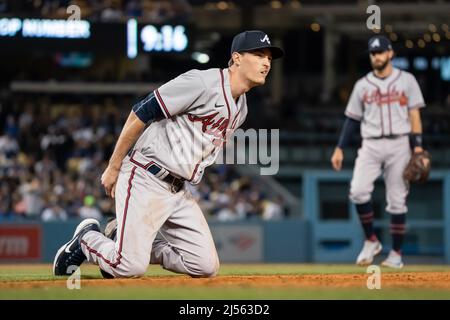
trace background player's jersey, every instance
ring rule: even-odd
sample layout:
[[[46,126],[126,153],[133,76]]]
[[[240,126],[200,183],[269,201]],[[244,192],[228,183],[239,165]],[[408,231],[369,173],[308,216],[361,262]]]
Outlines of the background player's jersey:
[[[346,108],[345,115],[356,120],[361,121],[361,136],[364,138],[370,138],[394,135],[398,135],[410,133],[411,127],[409,117],[409,110],[413,108],[418,108],[426,106],[419,86],[414,76],[408,72],[395,68],[389,77],[382,79],[377,77],[371,72],[356,82]]]
[[[215,68],[202,71],[198,70],[191,70],[166,83],[153,92],[166,118],[152,123],[139,138],[134,148],[151,161],[155,162],[171,172],[195,184],[201,180],[205,168],[215,162],[223,144],[245,120],[247,113],[246,94],[241,95],[236,103],[233,99],[230,86],[228,69],[219,69]]]

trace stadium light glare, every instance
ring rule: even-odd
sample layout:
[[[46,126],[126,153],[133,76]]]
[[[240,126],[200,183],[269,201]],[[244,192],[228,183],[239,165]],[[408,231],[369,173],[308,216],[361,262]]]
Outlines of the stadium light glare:
[[[423,39],[419,39],[417,42],[418,47],[423,48],[424,48],[426,44],[424,40]]]
[[[319,32],[321,27],[320,28],[320,24],[316,22],[312,23],[310,26],[311,30],[315,32]]]
[[[274,0],[276,1],[271,1],[270,6],[271,4],[272,9],[280,9],[282,7],[282,3],[280,1]]]
[[[381,31],[380,27],[376,26],[377,27],[372,28],[372,32],[376,33],[377,34],[381,33]]]
[[[210,58],[208,54],[200,52],[194,52],[192,55],[192,59],[196,61],[201,64],[205,64],[209,62]]]
[[[137,20],[135,19],[129,19],[127,23],[127,55],[129,59],[133,59],[136,58],[138,49],[137,38]]]
[[[427,69],[428,67],[428,60],[424,57],[416,57],[413,62],[414,68],[420,71],[423,71]]]
[[[228,3],[224,1],[221,1],[217,3],[217,6],[219,10],[227,10],[228,8]]]
[[[290,3],[291,8],[295,9],[299,9],[301,8],[301,4],[300,1],[296,0],[292,0]]]
[[[437,30],[436,26],[433,24],[429,24],[428,29],[430,32],[435,33]]]
[[[441,39],[440,35],[438,33],[434,33],[432,37],[435,42],[439,42]]]
[[[395,41],[394,42],[398,40],[398,37],[396,33],[391,33],[389,36],[391,41]]]
[[[414,46],[414,45],[413,41],[412,41],[408,39],[408,40],[405,41],[405,46],[409,49],[413,48]]]

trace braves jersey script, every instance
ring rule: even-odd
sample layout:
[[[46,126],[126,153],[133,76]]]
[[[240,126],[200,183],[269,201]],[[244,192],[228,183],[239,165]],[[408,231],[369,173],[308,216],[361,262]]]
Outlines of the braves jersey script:
[[[232,96],[228,69],[221,69],[215,68],[202,71],[198,70],[191,70],[166,83],[153,92],[165,116],[163,120],[153,122],[138,139],[134,149],[150,160],[155,162],[171,172],[195,184],[201,180],[205,167],[214,163],[224,143],[245,120],[247,113],[246,94],[241,95],[236,102]]]
[[[346,108],[345,115],[356,120],[361,121],[361,136],[364,138],[371,138],[394,135],[408,134],[411,130],[411,126],[409,118],[409,110],[415,108],[420,108],[425,106],[424,100],[419,86],[414,76],[408,72],[394,68],[390,76],[382,79],[377,77],[371,72],[356,82]]]

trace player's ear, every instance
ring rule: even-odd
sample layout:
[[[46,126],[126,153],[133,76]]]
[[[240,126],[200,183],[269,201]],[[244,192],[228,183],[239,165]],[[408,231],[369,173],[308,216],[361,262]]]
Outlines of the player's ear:
[[[241,60],[241,54],[240,54],[237,52],[233,52],[232,55],[233,64],[234,64],[238,67],[240,66]]]
[[[392,60],[394,58],[395,54],[396,53],[392,50],[389,50],[389,59]]]

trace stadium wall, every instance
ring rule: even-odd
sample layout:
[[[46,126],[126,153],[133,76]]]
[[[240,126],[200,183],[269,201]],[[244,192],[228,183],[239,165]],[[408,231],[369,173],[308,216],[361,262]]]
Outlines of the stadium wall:
[[[310,260],[309,243],[310,245],[308,223],[302,219],[297,218],[271,222],[256,221],[228,222],[224,223],[210,222],[211,229],[221,261],[222,262],[237,262],[241,263],[252,262],[306,262]],[[73,220],[66,222],[1,222],[0,227],[0,263],[51,263],[58,248],[70,238],[80,220]]]

